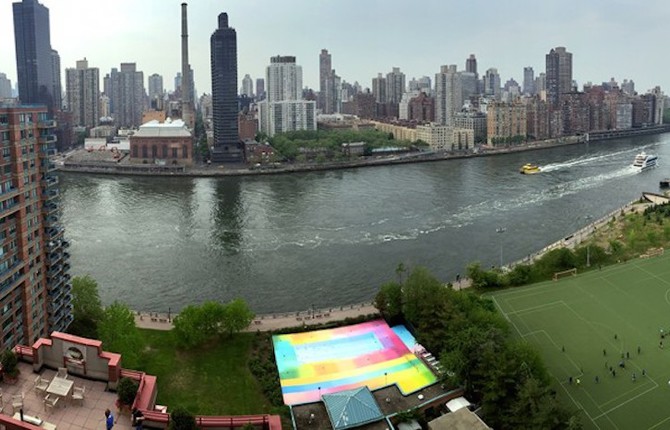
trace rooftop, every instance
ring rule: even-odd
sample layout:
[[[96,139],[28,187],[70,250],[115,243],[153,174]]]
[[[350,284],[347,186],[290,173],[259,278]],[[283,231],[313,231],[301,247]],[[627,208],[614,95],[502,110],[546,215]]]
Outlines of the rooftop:
[[[11,417],[14,413],[12,406],[12,396],[24,393],[23,405],[24,417],[37,417],[47,423],[55,425],[58,430],[96,430],[105,428],[104,413],[106,409],[110,409],[118,421],[114,426],[115,430],[130,430],[132,426],[128,415],[117,416],[115,404],[117,397],[116,393],[106,391],[107,383],[85,379],[68,374],[68,379],[73,379],[75,387],[85,387],[85,398],[82,405],[75,405],[69,401],[50,410],[45,410],[44,401],[44,394],[35,392],[35,377],[38,375],[51,381],[56,374],[54,370],[44,368],[39,374],[34,373],[31,364],[19,362],[20,374],[16,384],[0,383],[2,394],[0,398],[2,402],[2,413]]]

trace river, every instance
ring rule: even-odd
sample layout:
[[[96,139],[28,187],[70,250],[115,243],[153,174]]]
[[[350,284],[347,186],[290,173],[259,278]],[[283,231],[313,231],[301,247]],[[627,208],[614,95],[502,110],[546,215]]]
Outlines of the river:
[[[190,303],[243,297],[258,314],[333,307],[370,300],[382,283],[396,278],[395,269],[401,261],[407,267],[423,265],[444,281],[455,279],[469,262],[477,260],[488,266],[518,260],[557,240],[641,195],[641,191],[657,191],[659,180],[670,175],[663,162],[670,159],[670,133],[561,147],[528,152],[426,163],[268,176],[205,178],[124,177],[60,173],[63,220],[70,246],[72,275],[89,274],[99,282],[103,304],[119,300],[138,310],[173,312]],[[635,154],[642,150],[659,155],[660,167],[639,174],[630,167]],[[528,162],[541,165],[544,172],[536,175],[519,175],[518,168]]]

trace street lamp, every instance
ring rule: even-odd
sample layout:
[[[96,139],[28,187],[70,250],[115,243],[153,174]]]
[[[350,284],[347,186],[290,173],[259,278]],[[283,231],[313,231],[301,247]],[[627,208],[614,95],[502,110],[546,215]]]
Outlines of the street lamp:
[[[503,262],[503,246],[502,233],[506,232],[506,227],[499,227],[496,229],[496,233],[500,234],[500,267],[499,265],[500,270],[502,270]]]
[[[590,244],[588,236],[587,238],[587,252],[586,267],[590,267]],[[592,216],[590,215],[586,215],[585,218],[589,223],[592,218]],[[589,227],[590,226],[585,227],[588,229]]]

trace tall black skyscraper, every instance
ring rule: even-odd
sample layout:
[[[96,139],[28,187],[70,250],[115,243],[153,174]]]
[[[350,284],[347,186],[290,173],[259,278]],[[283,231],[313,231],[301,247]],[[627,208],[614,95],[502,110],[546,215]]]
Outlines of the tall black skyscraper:
[[[219,163],[244,162],[244,152],[239,138],[238,127],[238,116],[239,112],[237,94],[237,56],[236,33],[235,29],[228,26],[228,17],[225,12],[218,15],[218,29],[211,35],[211,67],[214,146],[212,152],[212,162]]]
[[[50,111],[54,109],[60,110],[60,83],[54,78],[61,75],[55,72],[54,67],[59,62],[55,61],[50,43],[50,25],[48,8],[41,4],[36,0],[22,0],[22,2],[13,3],[13,12],[19,96],[22,103],[37,103],[47,105]]]

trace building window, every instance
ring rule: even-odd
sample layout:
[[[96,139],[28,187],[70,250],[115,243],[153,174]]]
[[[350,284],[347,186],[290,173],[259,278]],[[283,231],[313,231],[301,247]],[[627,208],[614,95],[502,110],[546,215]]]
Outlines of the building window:
[[[172,158],[176,159],[177,157],[178,159],[178,149],[176,148],[172,148]]]
[[[148,158],[148,150],[146,145],[143,145],[142,148],[142,158]]]
[[[158,150],[157,145],[152,145],[152,158],[157,158],[158,154]]]
[[[188,157],[188,149],[187,145],[183,145],[182,148],[182,157],[183,159],[187,159]]]
[[[168,158],[168,148],[166,144],[162,145],[162,158],[164,158],[164,159]]]
[[[132,150],[132,156],[133,158],[137,158],[138,156],[138,149],[137,145],[133,145]]]

